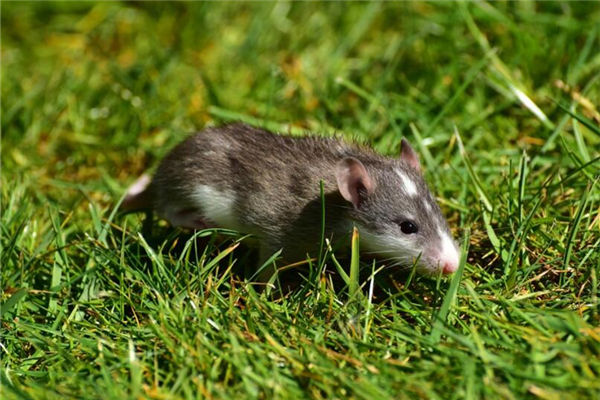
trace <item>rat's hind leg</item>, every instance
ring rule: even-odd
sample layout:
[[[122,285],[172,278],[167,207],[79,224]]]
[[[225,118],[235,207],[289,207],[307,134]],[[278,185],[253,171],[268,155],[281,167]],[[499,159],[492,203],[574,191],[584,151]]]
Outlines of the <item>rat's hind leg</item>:
[[[274,254],[278,251],[278,247],[270,244],[261,243],[259,250],[259,259],[257,265],[257,270],[252,277],[252,281],[267,284],[273,276],[277,271],[275,262],[276,258],[273,258]]]

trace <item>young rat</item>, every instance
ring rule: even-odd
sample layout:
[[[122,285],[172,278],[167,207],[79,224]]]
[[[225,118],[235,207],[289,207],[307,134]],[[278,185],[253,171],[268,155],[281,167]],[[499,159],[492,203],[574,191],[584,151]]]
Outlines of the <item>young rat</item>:
[[[266,260],[275,252],[282,249],[281,257],[287,262],[303,261],[308,255],[317,256],[321,236],[322,208],[319,182],[323,181],[326,213],[325,223],[326,237],[335,240],[347,239],[354,225],[359,229],[362,250],[379,255],[395,264],[410,267],[416,262],[418,271],[425,274],[452,273],[457,269],[459,261],[458,250],[439,208],[422,177],[418,156],[409,144],[402,139],[400,159],[384,157],[370,150],[332,138],[282,136],[241,123],[217,128],[209,128],[189,138],[174,148],[159,165],[153,179],[144,175],[130,188],[123,203],[125,210],[152,209],[173,225],[194,229],[221,227],[252,234],[259,239],[261,262]]]

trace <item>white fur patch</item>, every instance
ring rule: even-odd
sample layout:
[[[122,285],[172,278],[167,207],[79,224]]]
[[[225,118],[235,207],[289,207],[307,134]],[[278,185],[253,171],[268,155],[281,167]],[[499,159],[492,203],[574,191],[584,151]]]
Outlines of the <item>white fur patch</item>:
[[[381,235],[372,233],[367,229],[357,223],[357,227],[359,231],[361,245],[368,251],[379,253],[385,258],[392,257],[397,259],[401,259],[408,264],[409,264],[419,257],[420,252],[415,247],[414,241],[410,238],[399,235]]]
[[[423,204],[425,209],[426,209],[427,212],[431,212],[432,211],[432,207],[428,201],[427,200],[423,200]]]
[[[416,196],[417,194],[417,189],[416,185],[413,180],[408,177],[405,173],[398,169],[394,170],[401,179],[402,180],[405,191],[409,196]]]
[[[220,191],[208,185],[199,185],[194,189],[193,197],[202,212],[203,216],[219,225],[220,227],[239,230],[239,222],[234,209],[235,198],[232,192],[224,191]]]

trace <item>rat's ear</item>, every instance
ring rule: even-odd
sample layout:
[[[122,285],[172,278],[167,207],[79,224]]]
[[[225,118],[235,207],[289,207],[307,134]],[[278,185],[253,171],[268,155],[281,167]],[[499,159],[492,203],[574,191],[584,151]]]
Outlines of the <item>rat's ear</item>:
[[[339,191],[346,200],[350,202],[356,207],[360,206],[361,199],[361,195],[372,193],[375,187],[374,181],[373,180],[366,170],[364,166],[358,159],[352,157],[348,157],[338,162],[336,169],[336,178]]]
[[[401,154],[400,159],[406,162],[413,168],[418,171],[422,171],[421,170],[419,159],[417,154],[414,150],[410,145],[407,140],[403,138],[401,142]]]

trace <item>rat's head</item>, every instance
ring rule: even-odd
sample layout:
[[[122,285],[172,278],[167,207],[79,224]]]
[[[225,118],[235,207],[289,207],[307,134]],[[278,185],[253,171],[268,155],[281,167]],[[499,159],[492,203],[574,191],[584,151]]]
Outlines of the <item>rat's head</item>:
[[[351,216],[359,229],[362,247],[400,265],[410,266],[417,262],[417,271],[427,274],[434,274],[440,271],[449,274],[457,269],[459,261],[458,249],[452,238],[445,219],[427,186],[423,178],[417,155],[408,143],[403,139],[400,159],[394,160],[362,162],[352,157],[345,158],[338,163],[336,173],[338,188],[343,197],[353,205]]]

